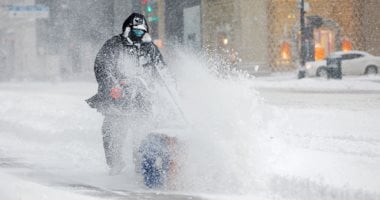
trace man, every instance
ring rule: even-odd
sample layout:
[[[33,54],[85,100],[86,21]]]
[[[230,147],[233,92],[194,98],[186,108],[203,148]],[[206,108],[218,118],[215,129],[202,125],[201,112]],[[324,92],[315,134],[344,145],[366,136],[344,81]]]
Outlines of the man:
[[[121,173],[125,165],[122,156],[123,139],[130,120],[136,116],[128,118],[123,114],[140,113],[149,113],[150,109],[149,95],[147,95],[147,84],[152,83],[158,75],[157,68],[165,65],[161,54],[149,35],[149,28],[145,18],[142,14],[134,13],[127,18],[123,24],[121,34],[113,37],[106,42],[100,50],[96,57],[94,69],[98,86],[98,93],[86,101],[93,108],[95,108],[105,116],[102,128],[103,140],[103,144],[107,163],[110,168],[110,175]]]

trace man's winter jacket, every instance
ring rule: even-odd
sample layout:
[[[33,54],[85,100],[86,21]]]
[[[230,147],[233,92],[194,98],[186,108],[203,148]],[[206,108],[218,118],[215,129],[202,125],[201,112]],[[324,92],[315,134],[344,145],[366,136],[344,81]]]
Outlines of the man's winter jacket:
[[[129,38],[122,34],[113,37],[106,42],[100,50],[96,57],[94,68],[96,79],[98,83],[98,93],[86,101],[92,108],[96,108],[100,113],[106,113],[110,105],[112,105],[112,99],[110,96],[111,89],[119,84],[122,80],[127,79],[129,75],[133,76],[136,71],[150,71],[150,74],[153,76],[157,73],[156,68],[164,64],[161,53],[151,40],[149,35],[147,32],[140,44],[133,43]]]

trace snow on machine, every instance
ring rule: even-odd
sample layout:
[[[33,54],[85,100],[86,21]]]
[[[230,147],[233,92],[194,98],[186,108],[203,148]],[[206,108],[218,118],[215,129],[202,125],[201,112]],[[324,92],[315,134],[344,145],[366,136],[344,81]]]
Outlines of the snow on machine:
[[[183,131],[183,128],[171,128],[163,129],[150,131],[141,141],[138,147],[134,147],[133,158],[136,172],[141,175],[144,185],[150,188],[158,188],[167,187],[172,188],[179,169],[179,152],[182,152],[182,147],[181,149],[177,138],[177,134],[179,131]],[[128,115],[137,111],[138,115],[148,115],[152,108],[152,105],[149,99],[152,93],[145,81],[142,78],[137,77],[125,79],[126,84],[122,84],[123,90],[122,98],[114,101],[114,104],[117,112]],[[172,98],[172,94],[165,84],[165,86]]]

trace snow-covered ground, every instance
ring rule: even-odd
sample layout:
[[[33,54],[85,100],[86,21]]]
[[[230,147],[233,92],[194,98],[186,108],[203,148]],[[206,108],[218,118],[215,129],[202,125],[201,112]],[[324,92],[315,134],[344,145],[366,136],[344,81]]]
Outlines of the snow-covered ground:
[[[272,165],[277,177],[273,179],[272,188],[283,196],[292,199],[379,199],[380,187],[380,141],[380,128],[378,121],[380,114],[380,77],[345,77],[342,81],[336,80],[307,79],[298,81],[286,79],[265,78],[258,80],[256,85],[267,104],[274,106],[283,119],[274,119],[273,126],[282,128],[282,132],[269,131],[272,135],[274,143],[279,152]]]
[[[106,198],[127,199],[308,199],[380,199],[380,128],[379,124],[380,108],[380,77],[346,77],[342,81],[311,79],[299,80],[286,76],[263,77],[250,80],[211,80],[199,74],[193,78],[183,77],[178,85],[180,96],[185,98],[181,102],[187,116],[201,133],[194,133],[183,138],[188,139],[188,162],[184,164],[183,173],[178,180],[180,186],[174,191],[147,190],[137,175],[128,170],[117,176],[109,176],[105,163],[100,130],[102,122],[101,115],[87,106],[84,100],[96,92],[96,84],[91,82],[67,82],[45,83],[16,82],[0,83],[0,198],[5,200],[22,199],[38,200],[43,199],[102,199]]]

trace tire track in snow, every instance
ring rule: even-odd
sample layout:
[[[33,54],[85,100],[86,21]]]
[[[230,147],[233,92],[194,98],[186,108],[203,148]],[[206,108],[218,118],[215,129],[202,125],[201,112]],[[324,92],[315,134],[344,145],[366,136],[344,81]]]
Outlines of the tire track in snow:
[[[372,158],[380,158],[380,140],[372,138],[367,138],[351,136],[326,136],[300,135],[295,134],[291,135],[283,136],[282,140],[285,140],[287,144],[290,144],[297,147],[314,150],[326,152],[339,153],[351,155],[367,157]]]
[[[296,177],[284,176],[274,176],[271,181],[269,186],[271,190],[276,194],[286,199],[299,200],[359,200],[380,200],[380,194],[371,192],[365,190],[359,189],[353,189],[348,187],[340,188],[325,184],[316,182],[309,179],[300,178]]]
[[[175,200],[202,200],[202,198],[194,196],[178,194],[171,194],[159,191],[149,191],[137,192],[125,190],[116,190],[104,188],[92,185],[83,184],[77,183],[70,184],[63,184],[57,186],[63,187],[67,187],[85,194],[93,196],[109,198],[122,199],[128,199],[149,200],[153,199],[160,200],[168,200],[166,199]]]

